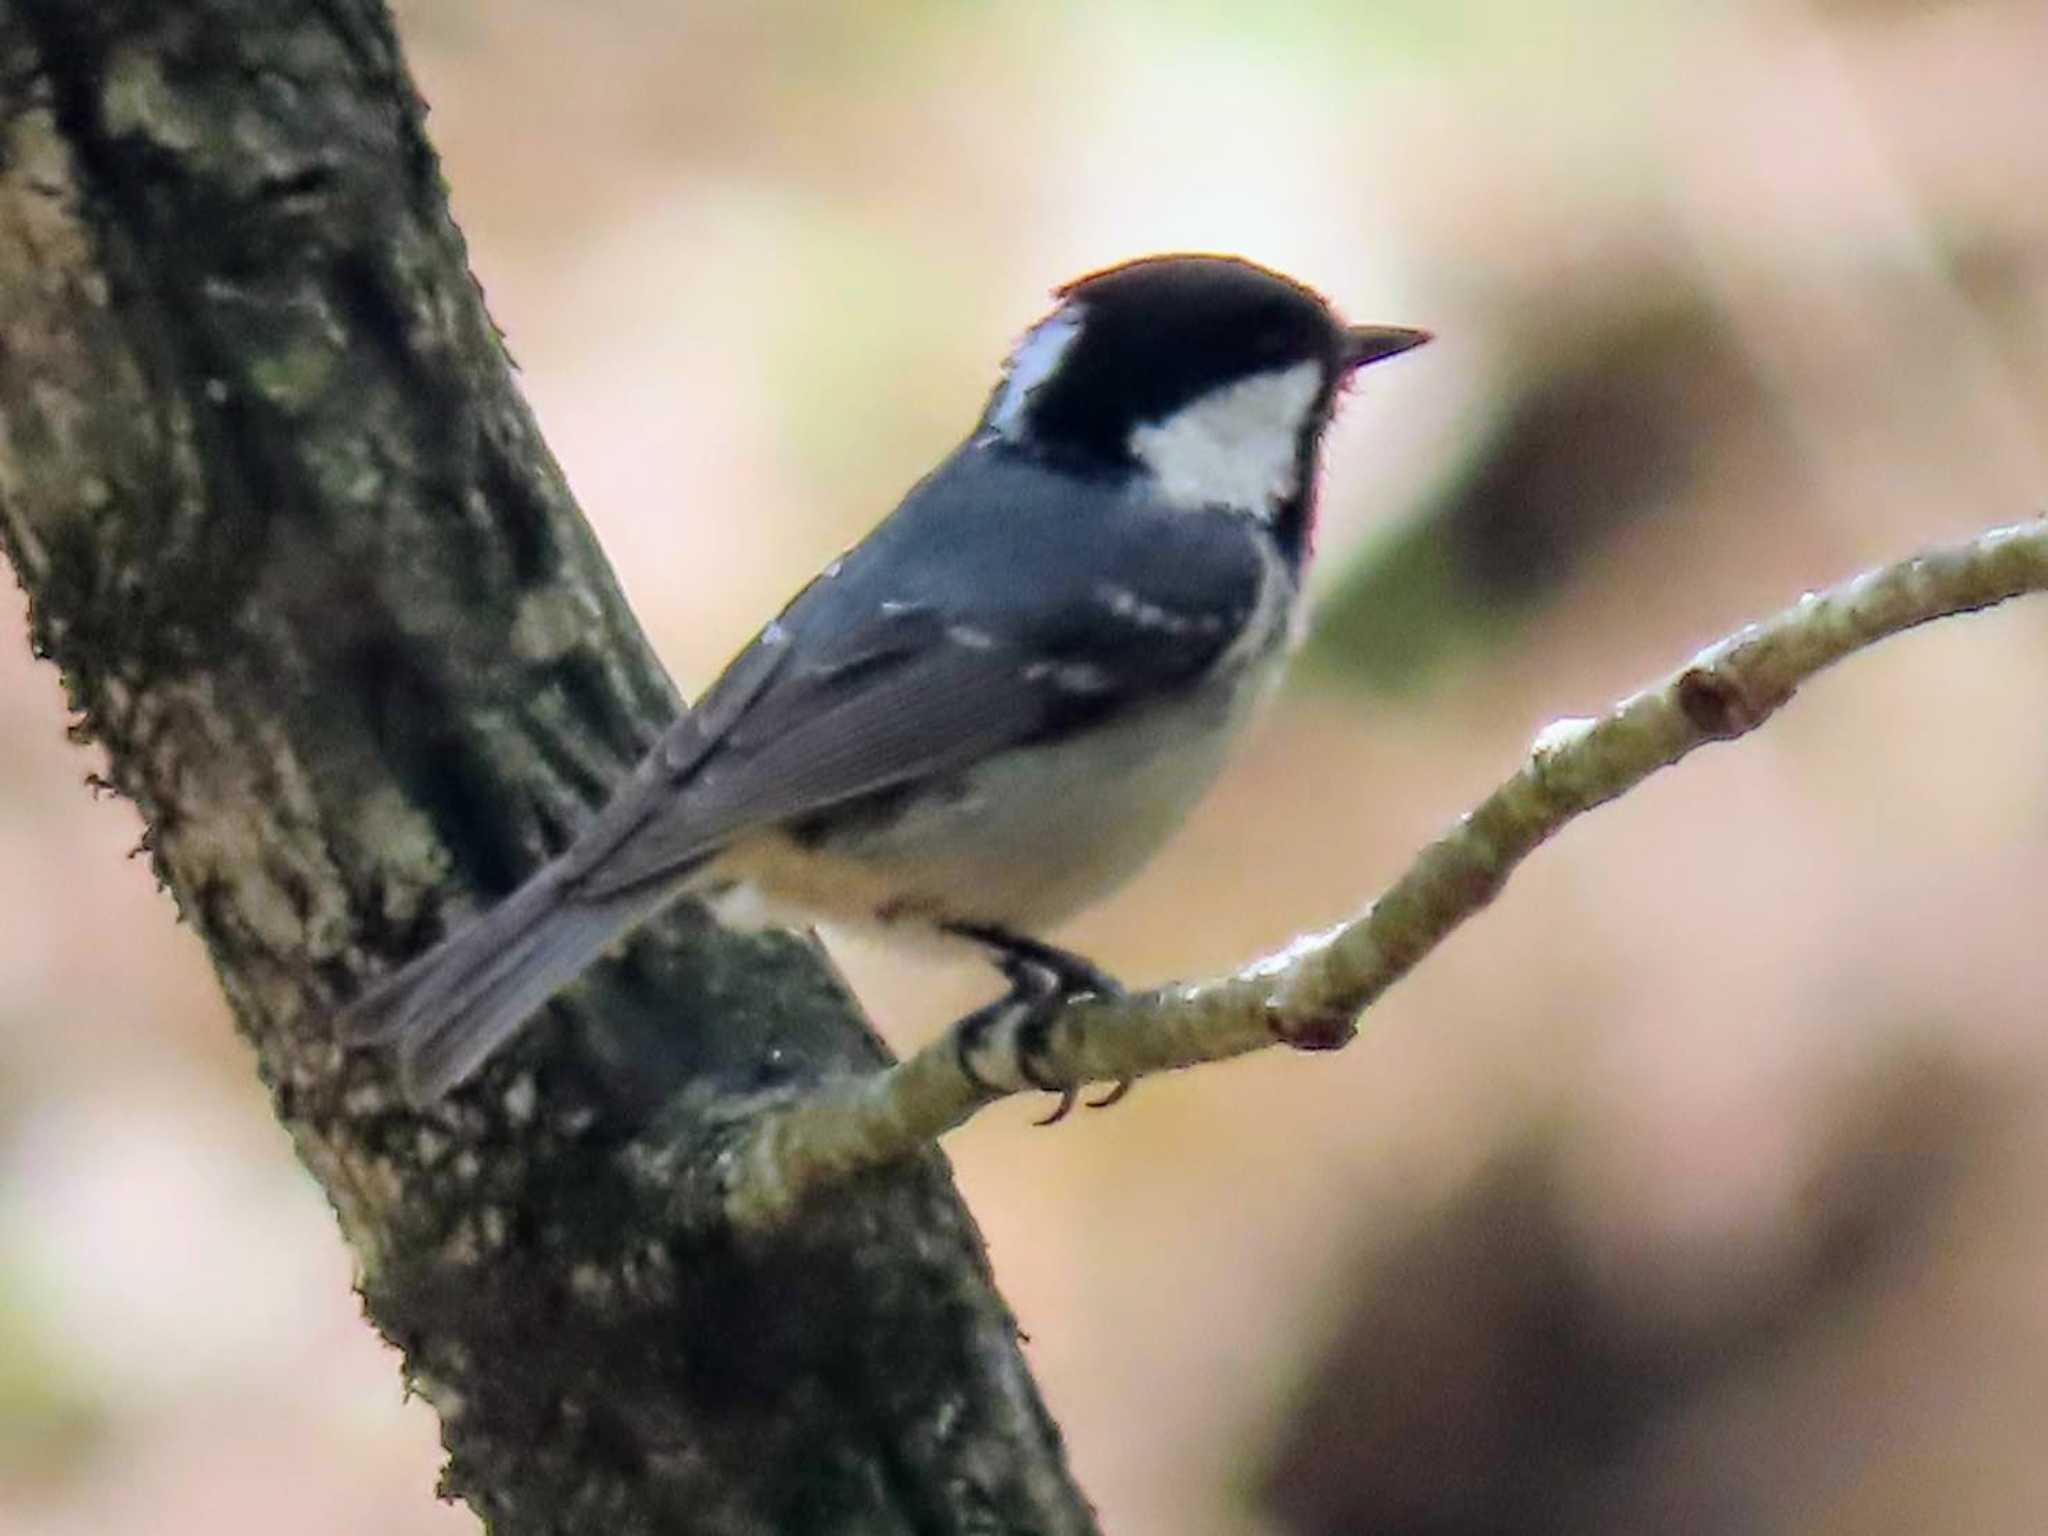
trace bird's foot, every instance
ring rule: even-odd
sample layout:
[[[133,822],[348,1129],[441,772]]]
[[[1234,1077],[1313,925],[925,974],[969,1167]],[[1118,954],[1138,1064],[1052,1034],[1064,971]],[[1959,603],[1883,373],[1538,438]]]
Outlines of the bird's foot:
[[[1126,996],[1123,985],[1084,956],[994,925],[960,923],[948,925],[945,931],[979,945],[991,952],[995,964],[1015,983],[1011,967],[1016,962],[1027,962],[1053,975],[1063,1000],[1090,995],[1112,1000]]]
[[[964,1019],[956,1028],[955,1038],[961,1072],[974,1086],[993,1094],[1002,1090],[973,1066],[975,1056],[1005,1048],[1010,1058],[1012,1075],[1028,1085],[1059,1096],[1053,1112],[1036,1124],[1049,1126],[1067,1117],[1079,1097],[1079,1087],[1056,1074],[1051,1064],[1052,1026],[1070,1001],[1087,996],[1116,1001],[1127,994],[1121,984],[1084,957],[998,928],[957,924],[951,931],[989,949],[998,968],[1011,983],[1008,994]],[[1091,1108],[1107,1107],[1123,1098],[1132,1084],[1122,1079],[1104,1096],[1087,1102]]]

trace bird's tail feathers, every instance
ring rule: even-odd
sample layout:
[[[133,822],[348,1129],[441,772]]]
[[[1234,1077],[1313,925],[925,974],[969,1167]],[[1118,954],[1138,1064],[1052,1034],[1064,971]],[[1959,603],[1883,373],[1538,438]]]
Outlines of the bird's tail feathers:
[[[345,1044],[387,1047],[396,1053],[404,1092],[415,1105],[433,1102],[468,1078],[549,999],[625,933],[666,904],[676,887],[665,882],[590,901],[571,895],[553,870],[545,870],[466,928],[380,982],[342,1014],[337,1027]]]

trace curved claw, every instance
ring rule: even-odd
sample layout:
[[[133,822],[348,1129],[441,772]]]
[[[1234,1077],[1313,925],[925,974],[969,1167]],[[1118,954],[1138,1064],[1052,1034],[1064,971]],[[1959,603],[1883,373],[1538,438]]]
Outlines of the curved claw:
[[[1079,1096],[1077,1089],[1069,1087],[1061,1090],[1058,1104],[1048,1116],[1033,1122],[1036,1127],[1045,1127],[1053,1125],[1066,1118],[1073,1108]]]
[[[1087,1100],[1086,1107],[1093,1109],[1105,1109],[1118,1103],[1127,1096],[1134,1084],[1134,1079],[1122,1078],[1106,1093],[1099,1097]]]
[[[983,1076],[972,1064],[973,1044],[969,1037],[969,1032],[963,1030],[956,1035],[954,1044],[955,1064],[962,1077],[978,1093],[991,1098],[1000,1096],[1002,1090]]]
[[[1031,977],[1020,973],[1013,981],[1012,992],[957,1021],[952,1036],[957,1067],[968,1083],[980,1093],[993,1097],[1000,1096],[1005,1090],[984,1076],[974,1065],[974,1058],[991,1032],[1021,1012],[1026,1016],[1047,1006],[1048,996],[1042,983],[1034,985]]]

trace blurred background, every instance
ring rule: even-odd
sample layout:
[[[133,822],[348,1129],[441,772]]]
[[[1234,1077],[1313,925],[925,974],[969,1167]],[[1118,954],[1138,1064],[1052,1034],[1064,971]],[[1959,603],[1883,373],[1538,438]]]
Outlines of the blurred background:
[[[1545,721],[1597,710],[1727,630],[1867,565],[2043,509],[2048,468],[2048,9],[2034,0],[1277,1],[1262,5],[407,0],[399,15],[477,270],[545,427],[653,638],[687,692],[967,429],[1004,351],[1060,280],[1129,255],[1178,247],[1240,252],[1315,283],[1355,319],[1432,326],[1440,342],[1365,379],[1331,444],[1311,646],[1264,734],[1157,867],[1066,937],[1135,983],[1217,971],[1355,909],[1514,764]],[[1265,1057],[1142,1086],[1122,1108],[1040,1132],[1028,1101],[999,1106],[948,1144],[1082,1481],[1115,1533],[2036,1532],[2048,1528],[2048,880],[2048,603],[2034,601],[1897,640],[1820,680],[1756,739],[1704,752],[1548,846],[1333,1058]],[[266,1108],[199,949],[136,859],[133,808],[90,796],[53,673],[13,640],[0,665],[0,1530],[462,1533],[474,1518],[432,1501],[436,1427],[356,1312],[348,1254]],[[903,1048],[989,992],[988,973],[840,947],[865,1000]]]

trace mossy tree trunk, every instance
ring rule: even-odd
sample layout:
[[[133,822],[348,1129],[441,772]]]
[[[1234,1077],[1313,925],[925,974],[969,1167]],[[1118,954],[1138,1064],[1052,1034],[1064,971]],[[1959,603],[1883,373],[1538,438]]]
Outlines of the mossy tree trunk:
[[[884,1056],[816,949],[792,937],[737,938],[680,909],[580,987],[474,1088],[425,1116],[405,1109],[381,1060],[336,1049],[328,1019],[371,971],[412,952],[554,851],[678,707],[537,433],[470,276],[387,13],[379,0],[0,0],[0,536],[33,603],[34,643],[60,666],[78,716],[147,820],[157,871],[210,953],[283,1122],[362,1258],[369,1311],[443,1417],[447,1482],[500,1532],[1092,1530],[966,1214],[936,1153],[829,1192],[784,1232],[741,1239],[663,1226],[620,1157],[659,1106],[683,1136],[762,1087],[875,1066]]]

